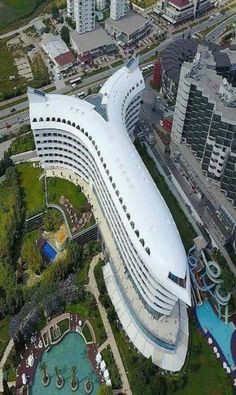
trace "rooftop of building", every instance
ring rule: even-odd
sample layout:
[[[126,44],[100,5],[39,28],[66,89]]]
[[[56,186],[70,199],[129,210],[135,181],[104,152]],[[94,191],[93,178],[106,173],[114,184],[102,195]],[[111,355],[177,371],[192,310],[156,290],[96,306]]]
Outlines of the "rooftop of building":
[[[82,34],[78,34],[76,30],[74,30],[70,32],[70,36],[73,41],[75,46],[76,46],[79,53],[89,52],[90,51],[97,48],[110,45],[114,45],[112,40],[103,28],[102,28],[98,25],[97,24],[95,30]]]
[[[42,45],[50,55],[51,57],[55,59],[56,58],[63,54],[70,52],[69,49],[65,43],[61,38],[60,36],[55,36],[51,34],[44,34],[42,37]]]
[[[236,64],[236,52],[229,49],[224,49],[219,45],[213,43],[209,41],[201,40],[193,38],[187,39],[178,39],[170,43],[163,51],[161,57],[162,66],[166,74],[178,85],[181,67],[184,61],[193,61],[197,51],[198,45],[204,45],[206,50],[208,51],[208,64],[214,66],[215,64],[217,68],[230,66],[230,64]]]
[[[68,52],[60,55],[54,58],[55,60],[59,65],[60,66],[64,66],[70,64],[72,64],[76,62],[76,60],[73,54],[69,51]]]
[[[46,29],[46,25],[40,20],[36,20],[34,23],[34,27],[38,30],[42,29]]]
[[[203,95],[208,97],[209,102],[215,103],[215,111],[220,114],[223,121],[230,122],[233,124],[236,124],[236,88],[231,87],[227,80],[218,75],[215,70],[209,69],[207,66],[207,60],[202,56],[198,53],[199,57],[192,63],[184,62],[181,70],[187,78],[189,82],[190,81],[195,85],[197,85],[197,89],[202,91]]]
[[[148,20],[139,14],[133,11],[129,11],[126,16],[118,20],[114,20],[110,18],[106,20],[106,24],[111,26],[116,30],[129,36],[146,24]]]

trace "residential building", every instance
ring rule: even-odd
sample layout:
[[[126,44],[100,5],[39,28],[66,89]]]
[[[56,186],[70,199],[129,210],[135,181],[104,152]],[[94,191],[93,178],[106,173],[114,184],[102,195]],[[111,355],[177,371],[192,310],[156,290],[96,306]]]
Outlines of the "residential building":
[[[42,44],[41,44],[43,49],[53,62],[59,71],[63,71],[68,69],[72,67],[76,62],[76,59],[60,36],[55,36],[51,34],[45,34],[42,38]]]
[[[199,43],[200,44],[204,45],[209,56],[208,61],[208,67],[216,70],[218,74],[224,77],[235,86],[236,84],[236,52],[228,48],[224,48],[211,42],[190,38],[188,39],[179,39],[172,42],[162,51],[160,59],[161,63],[161,70],[159,70],[161,74],[161,83],[162,91],[171,103],[175,103],[178,87],[181,67],[184,62],[192,62],[196,54]],[[154,65],[154,75],[157,74]]]
[[[171,24],[176,24],[184,20],[198,17],[202,15],[209,9],[213,7],[213,4],[211,0],[192,0],[194,1],[188,0],[158,0],[157,5],[154,9],[154,12],[161,16]]]
[[[221,76],[217,75],[216,70],[208,67],[209,54],[204,47],[199,46],[197,54],[193,63],[185,62],[182,64],[178,89],[172,131],[172,135],[177,143],[184,142],[189,145],[196,157],[200,160],[203,173],[208,177],[218,181],[221,189],[236,207],[236,169],[235,171],[236,157],[236,89],[226,79]]]
[[[110,18],[114,20],[118,20],[126,15],[128,10],[128,4],[127,0],[111,0],[110,3]]]
[[[33,25],[36,31],[39,35],[42,35],[47,29],[46,25],[40,20],[38,20],[34,22],[34,25]]]
[[[153,26],[149,19],[147,19],[137,13],[131,10],[126,16],[119,20],[114,20],[111,18],[107,19],[105,23],[105,28],[108,33],[115,38],[118,44],[123,47],[131,47],[137,44],[151,33]]]
[[[84,101],[72,96],[49,94],[30,88],[28,94],[30,106],[30,118],[37,151],[42,167],[63,177],[86,184],[93,198],[94,209],[100,217],[99,225],[106,252],[106,264],[104,268],[104,277],[107,289],[120,321],[130,340],[141,353],[163,369],[174,371],[180,370],[184,363],[188,347],[188,321],[186,304],[191,304],[190,281],[186,254],[179,234],[170,212],[164,200],[132,143],[133,131],[139,115],[141,95],[144,88],[144,80],[136,58],[132,58],[105,82],[98,94],[89,96]]]
[[[96,10],[100,11],[104,11],[102,10],[106,9],[107,5],[107,0],[96,0],[95,6],[96,8]]]
[[[95,29],[95,0],[67,0],[67,15],[73,19],[76,23],[76,31],[80,34],[82,34],[91,31]]]
[[[118,49],[104,29],[97,25],[95,31],[88,32],[84,35],[79,35],[75,30],[70,32],[70,39],[72,47],[76,52],[81,63],[89,63],[95,58],[102,55],[113,55],[117,53]]]

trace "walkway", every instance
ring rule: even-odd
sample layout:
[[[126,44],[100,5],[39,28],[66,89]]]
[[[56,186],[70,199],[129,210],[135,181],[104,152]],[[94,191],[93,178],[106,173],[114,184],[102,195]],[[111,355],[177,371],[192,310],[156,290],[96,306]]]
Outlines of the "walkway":
[[[3,369],[9,355],[14,345],[13,339],[11,339],[8,344],[5,350],[2,358],[0,362],[0,392],[3,392]]]
[[[108,320],[106,311],[100,302],[99,297],[99,293],[96,282],[94,274],[94,269],[99,260],[101,256],[97,255],[98,256],[94,257],[90,265],[89,274],[89,283],[86,289],[91,292],[95,297],[101,316],[106,332],[108,338],[105,342],[100,348],[99,350],[103,349],[109,344],[110,344],[116,364],[119,371],[122,382],[122,390],[128,395],[132,395],[129,383],[118,348],[113,334],[112,329]]]

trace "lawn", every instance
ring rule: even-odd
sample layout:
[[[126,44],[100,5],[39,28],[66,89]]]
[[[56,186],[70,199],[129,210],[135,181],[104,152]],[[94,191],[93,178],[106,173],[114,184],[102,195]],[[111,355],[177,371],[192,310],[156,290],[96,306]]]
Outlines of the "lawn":
[[[48,201],[48,202],[60,204],[59,203],[61,196],[63,196],[70,201],[74,209],[80,212],[84,205],[86,204],[87,200],[85,196],[81,191],[81,190],[80,186],[77,186],[71,182],[57,177],[53,178],[47,178]]]
[[[209,346],[206,340],[199,332],[190,319],[190,329],[191,333],[190,338],[190,353],[187,368],[187,383],[185,387],[175,392],[176,395],[225,395],[229,395],[233,394],[232,388],[230,384],[230,380],[225,371],[222,367],[222,363],[216,359],[215,355]],[[200,346],[200,353],[196,356],[194,352],[196,345]],[[170,391],[168,395],[172,395]]]
[[[9,98],[16,95],[20,94],[24,86],[25,79],[19,76],[17,69],[14,62],[14,51],[8,48],[6,44],[9,39],[2,39],[0,42],[0,51],[1,55],[0,60],[0,71],[1,69],[0,78],[0,100]],[[1,0],[0,1],[0,21],[1,19],[1,11],[2,13],[1,4]],[[10,75],[12,77],[10,80]]]
[[[37,7],[45,2],[47,0],[0,0],[0,29],[6,27],[11,24],[16,22],[20,19],[33,13]]]
[[[121,60],[116,61],[110,65],[113,66],[111,67],[115,68],[121,65],[123,65],[124,62],[123,59],[119,59]]]
[[[0,320],[0,358],[6,347],[9,342],[10,339],[9,334],[9,321],[5,318]]]
[[[42,168],[35,168],[30,164],[18,164],[17,167],[20,177],[20,184],[23,190],[24,198],[26,206],[26,217],[29,217],[38,213],[42,210],[45,204],[44,195],[44,180],[39,181],[39,177],[42,173]]]
[[[80,302],[76,304],[67,305],[65,310],[68,312],[72,313],[76,313],[81,316],[88,319],[92,325],[96,336],[96,340],[98,345],[99,346],[104,343],[104,342],[107,338],[106,334],[100,314],[94,298],[93,298],[92,294],[88,293],[86,293],[86,295],[85,300]]]
[[[193,238],[197,237],[195,231],[182,210],[179,205],[178,202],[169,189],[164,179],[158,172],[155,164],[148,154],[145,148],[138,142],[135,143],[136,148],[144,163],[149,172],[163,197],[166,203],[170,210],[179,232],[186,250],[188,250],[192,245]]]
[[[84,324],[82,332],[86,340],[86,342],[92,342],[93,338],[92,339],[92,334],[91,334],[89,326],[86,324]]]
[[[8,219],[8,215],[9,211],[11,208],[15,203],[15,197],[9,185],[8,187],[4,181],[0,183],[0,229],[4,229],[5,227],[5,223]]]
[[[28,133],[24,134],[16,137],[12,142],[10,148],[10,155],[15,155],[24,152],[28,151],[33,150],[35,149],[35,145],[32,131]]]

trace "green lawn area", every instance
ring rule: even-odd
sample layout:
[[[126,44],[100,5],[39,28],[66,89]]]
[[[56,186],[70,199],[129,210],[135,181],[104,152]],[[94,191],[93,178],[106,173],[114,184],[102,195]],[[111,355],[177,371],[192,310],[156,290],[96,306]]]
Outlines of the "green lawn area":
[[[44,3],[47,0],[0,0],[0,29],[7,26],[12,23],[14,23],[20,19],[21,18],[29,15],[34,12],[34,11],[39,5]]]
[[[6,186],[6,184],[3,180],[0,185],[0,229],[4,229],[5,228],[5,224],[8,219],[8,213],[11,208],[15,203],[15,197],[12,190],[10,186]]]
[[[9,322],[6,318],[0,320],[0,356],[4,351],[10,339],[9,334]]]
[[[110,65],[113,67],[114,68],[120,65],[123,65],[124,61],[121,59],[117,61],[116,61]]]
[[[69,321],[70,320],[66,318],[66,319],[59,321],[57,324],[60,329],[61,335],[62,335],[68,330],[69,330],[70,325]]]
[[[199,332],[190,319],[190,328],[191,332],[190,341],[190,353],[187,368],[187,383],[185,388],[175,391],[176,395],[226,395],[232,395],[233,393],[229,377],[222,367],[222,363],[216,358],[214,353],[210,348],[206,340]],[[197,357],[194,353],[194,348],[196,345],[200,345],[200,352]],[[170,391],[168,395],[172,395]],[[196,361],[199,366],[196,366]]]
[[[87,324],[84,324],[82,332],[86,340],[86,342],[92,342],[93,339],[89,328]]]
[[[135,4],[140,7],[145,9],[146,8],[150,7],[156,4],[156,0],[133,0],[132,3]]]
[[[15,95],[16,97],[21,92],[24,86],[25,79],[19,76],[17,68],[14,62],[14,51],[9,49],[6,44],[9,39],[2,39],[0,42],[0,51],[1,55],[0,60],[0,71],[1,69],[0,78],[0,99],[6,99]],[[2,13],[1,5],[1,0],[0,1],[0,21]],[[14,78],[10,79],[9,76],[14,76]]]
[[[149,172],[163,197],[172,214],[174,220],[178,229],[184,245],[186,250],[187,250],[191,247],[193,238],[197,237],[195,231],[182,210],[179,205],[178,202],[169,189],[164,179],[158,172],[156,168],[155,162],[150,157],[147,152],[145,148],[137,141],[135,144],[137,150]]]
[[[81,190],[80,186],[77,186],[71,182],[69,181],[57,177],[53,178],[47,178],[48,201],[48,202],[60,204],[59,203],[61,196],[63,196],[70,201],[71,205],[72,203],[73,208],[79,212],[81,212],[82,207],[86,204],[87,200],[85,196],[81,191]]]
[[[40,182],[39,177],[42,172],[42,168],[34,168],[32,164],[18,164],[17,167],[20,177],[20,184],[23,190],[26,207],[26,217],[29,217],[40,212],[45,205],[44,194],[44,182],[42,179]]]
[[[100,346],[107,338],[106,334],[101,318],[100,313],[96,304],[95,300],[92,295],[93,294],[87,293],[86,294],[85,300],[80,302],[76,304],[67,305],[65,311],[68,312],[72,313],[76,313],[88,319],[92,325],[95,333],[98,346]]]

